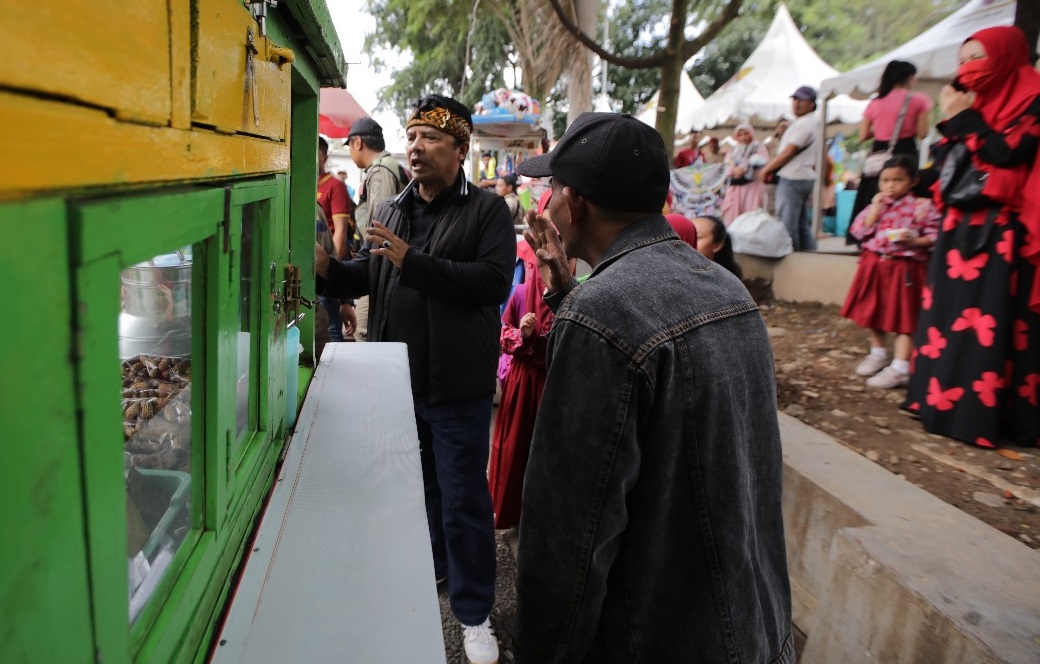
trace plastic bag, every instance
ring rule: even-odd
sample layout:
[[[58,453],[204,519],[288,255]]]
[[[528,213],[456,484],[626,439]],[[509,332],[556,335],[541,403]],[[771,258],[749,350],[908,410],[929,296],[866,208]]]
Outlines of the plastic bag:
[[[756,210],[742,214],[735,219],[727,229],[734,252],[748,255],[772,258],[779,258],[785,256],[793,251],[793,243],[791,238],[783,224],[761,208]]]

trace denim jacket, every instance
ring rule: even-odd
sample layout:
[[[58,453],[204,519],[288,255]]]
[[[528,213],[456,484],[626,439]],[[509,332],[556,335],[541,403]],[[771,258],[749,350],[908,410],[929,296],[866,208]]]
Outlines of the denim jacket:
[[[525,476],[518,562],[516,660],[519,664],[679,662],[769,663],[794,661],[789,587],[781,509],[782,465],[772,354],[763,321],[745,287],[733,276],[678,239],[662,216],[654,215],[629,226],[614,239],[588,281],[547,299],[557,312],[548,347],[548,371]]]

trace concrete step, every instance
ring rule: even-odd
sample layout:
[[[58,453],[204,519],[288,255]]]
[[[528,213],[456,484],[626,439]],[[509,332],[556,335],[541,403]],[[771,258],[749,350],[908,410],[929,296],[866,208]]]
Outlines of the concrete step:
[[[825,434],[780,413],[785,466],[784,512],[795,624],[808,638],[799,664],[831,664],[839,662],[938,663],[1040,662],[1040,554],[848,449]]]

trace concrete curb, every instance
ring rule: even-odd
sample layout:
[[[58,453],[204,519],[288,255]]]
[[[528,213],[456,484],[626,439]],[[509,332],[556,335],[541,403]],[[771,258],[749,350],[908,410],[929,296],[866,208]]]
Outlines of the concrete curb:
[[[785,469],[784,512],[795,624],[808,638],[800,664],[851,662],[1040,662],[1040,554],[893,474],[796,419],[780,413]]]

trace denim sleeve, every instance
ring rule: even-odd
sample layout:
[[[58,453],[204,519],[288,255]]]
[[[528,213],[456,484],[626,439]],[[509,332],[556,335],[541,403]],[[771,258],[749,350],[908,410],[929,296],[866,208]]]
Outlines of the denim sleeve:
[[[456,260],[432,255],[410,248],[402,265],[399,283],[425,293],[429,296],[459,306],[501,305],[509,295],[516,258],[516,236],[508,209],[501,198],[494,198],[490,206],[477,212],[482,215],[476,257],[471,260]]]
[[[517,622],[516,661],[521,664],[544,664],[582,661],[596,638],[607,588],[607,580],[627,524],[626,497],[639,477],[641,454],[636,433],[641,401],[649,394],[647,382],[618,346],[600,333],[566,318],[557,320],[549,340],[549,369],[532,442],[523,495],[517,586]],[[589,369],[595,367],[596,378],[589,381]]]

